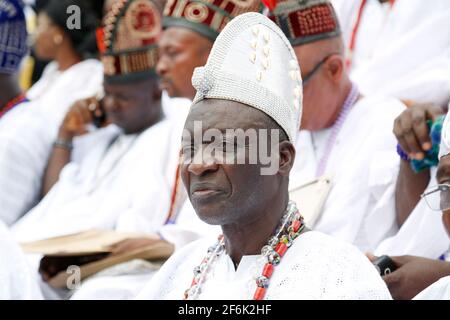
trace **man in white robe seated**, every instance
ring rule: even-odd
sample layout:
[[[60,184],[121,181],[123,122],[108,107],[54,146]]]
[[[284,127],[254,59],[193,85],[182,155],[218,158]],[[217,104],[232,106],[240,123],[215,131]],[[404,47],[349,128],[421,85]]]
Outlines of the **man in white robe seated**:
[[[110,14],[106,19],[105,33],[101,43],[104,68],[104,98],[100,101],[90,99],[76,103],[66,116],[61,127],[51,155],[47,170],[46,183],[49,192],[41,202],[13,226],[12,230],[17,240],[23,242],[70,234],[95,228],[156,234],[179,247],[199,236],[203,232],[199,226],[184,228],[180,226],[174,233],[172,224],[177,222],[181,205],[186,197],[177,173],[182,125],[180,121],[165,118],[161,103],[161,95],[154,69],[157,59],[157,47],[155,42],[161,30],[160,8],[151,1],[128,0],[115,2]],[[152,241],[147,239],[136,239],[126,241],[116,248],[116,253],[142,246]],[[85,139],[90,140],[90,148],[78,161],[71,161],[73,145],[86,143]],[[109,298],[127,298],[136,294],[131,286],[123,290],[111,291]],[[76,139],[95,125],[101,127],[112,122],[112,125]],[[129,22],[139,18],[140,23],[136,25]],[[135,286],[142,286],[143,281],[136,281]],[[47,278],[53,275],[43,270]]]
[[[312,0],[306,1],[290,0],[278,4],[268,16],[278,24],[287,36],[294,48],[300,65],[303,79],[303,112],[301,130],[297,133],[296,148],[303,156],[296,159],[291,176],[290,189],[294,190],[312,180],[324,178],[330,181],[330,191],[326,190],[305,201],[317,201],[314,229],[336,237],[354,244],[362,251],[372,250],[384,239],[396,232],[395,213],[393,209],[395,179],[398,171],[399,160],[395,151],[396,141],[392,131],[392,126],[396,117],[405,108],[400,101],[382,96],[365,96],[360,93],[357,85],[350,81],[346,71],[344,48],[339,25],[329,0]],[[298,203],[300,209],[308,204]],[[314,199],[322,197],[322,201]]]
[[[421,196],[426,189],[434,187],[437,183],[436,178],[436,167],[438,159],[438,155],[435,149],[439,150],[440,133],[431,131],[431,122],[435,122],[444,114],[442,108],[429,104],[410,106],[396,119],[393,130],[398,142],[398,150],[401,161],[395,191],[395,205],[396,219],[399,230],[392,236],[382,241],[373,252],[377,256],[385,255],[398,256],[407,255],[418,256],[431,259],[438,259],[447,251],[450,245],[450,240],[442,224],[441,215],[432,211]],[[417,173],[411,166],[411,161],[426,161],[433,165],[422,166]]]
[[[384,279],[388,286],[392,295],[396,299],[450,299],[450,203],[449,183],[450,179],[450,119],[448,115],[443,125],[439,153],[439,163],[437,171],[428,169],[418,173],[413,172],[409,165],[408,155],[415,154],[420,145],[437,143],[430,136],[424,122],[427,118],[435,118],[440,114],[431,108],[418,110],[414,108],[402,114],[396,124],[395,132],[397,133],[403,156],[404,169],[400,172],[402,184],[398,188],[397,210],[398,219],[404,223],[398,235],[386,240],[377,250],[376,254],[402,255],[391,257],[396,269],[392,274],[385,275]],[[423,111],[422,121],[411,122],[411,113],[420,115]],[[402,250],[411,250],[412,243],[415,250],[404,257]],[[422,200],[418,200],[418,192],[423,192]],[[417,223],[417,221],[423,222],[427,220],[433,221],[430,223]],[[432,186],[423,191],[427,184]],[[440,227],[436,226],[439,221]],[[410,213],[411,208],[415,209]],[[412,127],[408,128],[413,123]]]
[[[183,136],[183,161],[181,169],[183,181],[198,216],[207,223],[221,226],[223,235],[215,238],[198,240],[182,249],[170,258],[138,297],[144,299],[310,299],[314,298],[331,299],[387,299],[391,297],[381,279],[366,257],[351,245],[318,232],[306,230],[295,202],[290,202],[288,192],[289,176],[296,154],[293,142],[299,127],[302,104],[301,94],[297,97],[295,92],[301,91],[301,79],[295,54],[289,42],[280,29],[266,17],[257,13],[246,13],[235,18],[228,24],[216,40],[206,65],[196,69],[192,80],[197,93],[187,119]],[[297,74],[292,79],[290,72]],[[300,150],[298,156],[304,155]]]
[[[363,94],[386,94],[402,100],[407,103],[422,103],[431,102],[443,108],[450,100],[450,8],[447,0],[438,0],[430,2],[419,0],[332,0],[340,21],[347,50],[347,56],[351,79],[357,83]]]
[[[42,295],[39,288],[37,274],[31,270],[22,251],[12,237],[4,224],[0,220],[0,252],[1,256],[0,263],[0,300],[42,299]]]
[[[383,277],[394,299],[435,299],[450,299],[450,251],[449,251],[440,259],[432,259],[415,256],[395,256],[391,258],[396,268],[394,272],[388,274]],[[425,199],[432,209],[429,215],[440,215],[439,211],[443,210],[442,221],[450,237],[450,194],[449,190],[450,174],[450,139],[447,142],[443,141],[443,144],[447,143],[447,147],[443,157],[441,157],[436,177],[439,184],[425,193]]]

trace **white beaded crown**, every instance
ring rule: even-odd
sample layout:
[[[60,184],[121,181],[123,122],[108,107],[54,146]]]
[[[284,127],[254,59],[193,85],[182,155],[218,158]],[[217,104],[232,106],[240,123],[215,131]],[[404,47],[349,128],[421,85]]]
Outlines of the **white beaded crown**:
[[[236,101],[250,106],[260,110],[276,121],[288,136],[289,140],[293,142],[299,129],[302,109],[302,82],[299,67],[296,56],[291,45],[286,37],[276,24],[261,14],[252,12],[240,15],[232,20],[223,30],[216,39],[206,65],[195,69],[191,82],[197,91],[193,104],[205,99],[219,99]]]

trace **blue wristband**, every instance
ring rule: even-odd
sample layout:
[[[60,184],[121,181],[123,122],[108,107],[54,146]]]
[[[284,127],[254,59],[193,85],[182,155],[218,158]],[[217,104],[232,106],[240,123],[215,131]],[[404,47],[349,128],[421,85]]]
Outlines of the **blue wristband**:
[[[397,144],[397,152],[401,159],[406,161],[410,161],[410,158],[409,157],[403,150],[400,146],[401,145]]]

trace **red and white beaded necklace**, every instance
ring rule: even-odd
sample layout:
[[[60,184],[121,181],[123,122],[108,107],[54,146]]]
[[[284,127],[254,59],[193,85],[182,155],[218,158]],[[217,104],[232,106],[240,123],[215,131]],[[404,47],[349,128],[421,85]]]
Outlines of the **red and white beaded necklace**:
[[[280,263],[282,258],[286,252],[291,246],[294,240],[298,237],[305,227],[303,218],[299,212],[294,202],[290,201],[285,213],[275,233],[269,240],[267,244],[261,249],[261,258],[265,263],[254,280],[256,283],[256,289],[253,295],[253,300],[263,300],[269,286],[270,279],[276,266]],[[216,244],[208,249],[207,254],[200,265],[194,268],[194,276],[190,288],[185,291],[184,300],[194,300],[198,298],[201,293],[202,286],[206,280],[207,275],[213,266],[214,262],[225,252],[225,240],[223,235],[220,235]]]

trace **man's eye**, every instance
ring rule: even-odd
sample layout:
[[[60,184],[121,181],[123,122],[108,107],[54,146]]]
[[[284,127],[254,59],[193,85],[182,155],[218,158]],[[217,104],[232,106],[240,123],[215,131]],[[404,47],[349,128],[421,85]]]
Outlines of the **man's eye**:
[[[195,150],[193,146],[186,146],[182,148],[182,154],[185,156],[191,156],[191,158],[194,154]]]
[[[172,58],[179,54],[179,51],[175,49],[170,48],[166,50],[165,53],[168,56]]]

